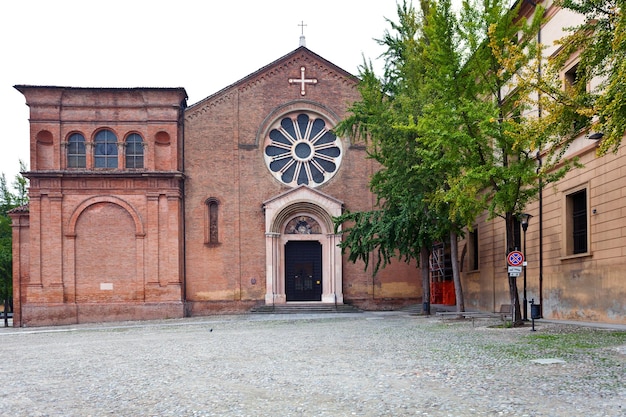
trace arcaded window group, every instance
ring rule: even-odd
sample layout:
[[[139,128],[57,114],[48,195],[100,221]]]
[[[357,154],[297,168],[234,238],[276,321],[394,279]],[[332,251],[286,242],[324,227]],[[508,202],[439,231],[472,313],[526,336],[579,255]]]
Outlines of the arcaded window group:
[[[127,135],[123,142],[119,142],[115,134],[111,130],[105,129],[97,132],[94,138],[93,147],[93,165],[95,168],[112,169],[119,168],[119,158],[121,153],[124,160],[124,168],[131,169],[144,169],[144,142],[141,136],[136,133],[131,133]],[[86,168],[88,144],[81,133],[72,133],[68,139],[67,146],[67,168]]]

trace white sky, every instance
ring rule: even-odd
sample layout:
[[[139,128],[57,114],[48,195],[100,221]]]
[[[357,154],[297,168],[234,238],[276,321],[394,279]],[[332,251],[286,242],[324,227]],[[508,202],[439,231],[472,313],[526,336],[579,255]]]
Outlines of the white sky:
[[[373,61],[376,68],[382,68],[382,62],[376,58],[384,51],[373,39],[382,37],[385,29],[391,29],[385,18],[397,21],[396,0],[213,0],[109,0],[105,2],[92,0],[0,0],[0,121],[4,132],[0,152],[0,173],[4,173],[10,186],[18,171],[20,158],[29,166],[29,113],[23,95],[12,87],[19,84],[32,85],[87,87],[185,87],[189,104],[193,104],[235,82],[297,48],[301,32],[300,21],[305,23],[306,47],[349,72],[356,75],[363,56]]]

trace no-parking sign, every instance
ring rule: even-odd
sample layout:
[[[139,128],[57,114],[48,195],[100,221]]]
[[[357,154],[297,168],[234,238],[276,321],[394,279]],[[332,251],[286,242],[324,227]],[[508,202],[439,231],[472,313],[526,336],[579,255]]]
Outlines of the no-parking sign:
[[[524,256],[522,252],[518,251],[511,251],[507,256],[507,262],[509,266],[515,266],[513,267],[522,266],[524,261]]]

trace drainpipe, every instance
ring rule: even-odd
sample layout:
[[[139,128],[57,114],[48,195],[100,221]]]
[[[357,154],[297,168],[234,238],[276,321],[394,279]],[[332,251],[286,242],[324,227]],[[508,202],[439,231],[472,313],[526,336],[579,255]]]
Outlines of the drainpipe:
[[[539,306],[540,318],[543,318],[543,191],[543,186],[541,178],[539,178],[538,205],[539,203]],[[536,158],[538,163],[537,174],[539,175],[542,166],[541,149],[539,149],[536,154]],[[542,61],[541,60],[542,56],[540,53],[537,69],[538,82],[540,82],[542,76],[541,65]],[[542,118],[542,109],[540,100],[542,92],[538,91],[538,118]],[[537,41],[538,45],[541,45],[541,25],[537,34]],[[530,0],[525,0],[535,8],[537,7],[537,2]]]
[[[183,174],[182,178],[181,193],[182,191],[181,200],[182,226],[182,254],[183,258],[180,264],[182,269],[182,289],[183,317],[190,317],[191,315],[188,308],[187,299],[186,270],[186,233],[185,186],[186,179],[185,174],[185,150],[184,113],[186,106],[186,100],[183,100],[180,105],[179,123],[179,127],[182,133],[180,139],[182,143],[180,147],[181,151],[181,169]]]
[[[539,193],[538,197],[539,211],[539,314],[542,319],[543,317],[543,191],[543,186],[541,178],[539,178]],[[541,171],[542,163],[540,151],[537,151],[537,157],[538,165],[537,172]]]
[[[543,319],[543,186],[541,178],[539,178],[539,202],[538,200],[539,208],[539,312],[539,316]],[[542,54],[539,55],[538,70],[538,81],[541,81],[542,73],[541,67],[542,61],[541,62]],[[540,25],[537,35],[537,42],[540,47],[542,39],[541,36],[541,27]],[[540,149],[537,153],[538,166],[537,170],[539,171],[542,165],[542,161],[540,157]],[[542,118],[542,108],[540,100],[538,100],[538,118]],[[538,99],[541,99],[541,92],[538,90]],[[537,6],[533,2],[533,6]]]

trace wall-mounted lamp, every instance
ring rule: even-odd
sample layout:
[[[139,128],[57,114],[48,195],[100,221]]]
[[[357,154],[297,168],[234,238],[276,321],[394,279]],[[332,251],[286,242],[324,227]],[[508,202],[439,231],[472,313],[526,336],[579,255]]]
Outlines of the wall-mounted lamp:
[[[603,132],[596,132],[588,136],[588,139],[593,140],[598,140],[602,139],[604,135]]]

